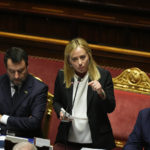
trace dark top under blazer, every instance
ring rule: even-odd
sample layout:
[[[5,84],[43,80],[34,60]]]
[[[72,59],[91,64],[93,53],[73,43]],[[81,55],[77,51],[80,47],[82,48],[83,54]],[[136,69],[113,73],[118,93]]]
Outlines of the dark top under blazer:
[[[124,150],[143,150],[144,147],[144,150],[150,150],[150,108],[146,108],[146,109],[141,110],[139,113],[136,123],[132,132],[129,137],[127,142],[124,148]]]
[[[106,94],[106,98],[104,101],[97,93],[97,92],[92,90],[91,86],[88,87],[87,98],[87,114],[89,121],[89,125],[90,127],[93,144],[94,148],[106,148],[110,149],[114,147],[115,147],[114,138],[112,132],[112,130],[107,114],[108,113],[112,112],[115,108],[116,104],[115,103],[114,92],[112,78],[110,72],[101,68],[98,68],[99,71],[101,75],[101,77],[99,81]],[[73,86],[72,84],[70,88],[65,88],[64,78],[64,74],[63,70],[60,70],[57,75],[55,83],[54,98],[53,106],[59,118],[60,109],[63,107],[65,109],[70,110],[72,103],[72,98]],[[68,136],[69,126],[70,128],[71,123],[65,123],[61,122],[58,129],[58,133],[57,135],[56,142],[60,142],[65,143]],[[89,78],[89,82],[91,81]]]
[[[1,128],[0,132],[5,135],[7,133],[5,132],[15,133],[16,136],[31,137],[37,136],[41,136],[41,124],[44,113],[46,108],[48,87],[42,82],[38,80],[31,75],[28,75],[19,92],[19,94],[18,98],[16,102],[12,103],[10,81],[7,75],[7,74],[0,76],[0,114],[5,114],[10,116],[7,121],[7,125],[0,123],[0,128]]]

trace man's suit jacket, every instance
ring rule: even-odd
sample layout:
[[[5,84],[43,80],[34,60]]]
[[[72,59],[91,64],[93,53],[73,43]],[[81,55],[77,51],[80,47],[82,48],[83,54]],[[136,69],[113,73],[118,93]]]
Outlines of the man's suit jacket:
[[[9,115],[8,122],[7,120],[7,125],[0,123],[0,129],[1,134],[11,133],[15,133],[16,136],[31,137],[37,136],[41,136],[41,124],[44,113],[46,108],[48,87],[42,82],[36,79],[31,75],[28,75],[20,90],[19,91],[19,95],[16,101],[14,102],[12,101],[11,96],[11,92],[10,81],[6,73],[5,75],[0,76],[0,114],[5,115],[3,114]]]
[[[115,102],[113,85],[112,78],[109,72],[103,69],[99,68],[98,68],[100,72],[101,76],[101,78],[99,81],[101,84],[106,94],[106,98],[105,100],[101,99],[97,92],[93,91],[90,85],[88,88],[87,103],[87,116],[88,116],[91,133],[93,143],[94,147],[99,148],[112,148],[115,146],[114,142],[114,138],[112,134],[112,131],[110,123],[107,114],[113,111],[115,107]],[[66,108],[71,114],[72,100],[73,85],[72,84],[70,88],[65,88],[64,77],[64,73],[61,69],[58,73],[55,83],[54,98],[53,106],[59,118],[60,109],[63,107],[66,111]],[[68,134],[71,123],[65,123],[61,122],[58,131],[56,142],[60,142],[64,143],[67,139]]]
[[[146,150],[150,150],[150,108],[146,108],[146,109],[141,110],[139,113],[136,123],[132,132],[129,137],[127,142],[124,148],[124,150],[143,150],[143,147]]]

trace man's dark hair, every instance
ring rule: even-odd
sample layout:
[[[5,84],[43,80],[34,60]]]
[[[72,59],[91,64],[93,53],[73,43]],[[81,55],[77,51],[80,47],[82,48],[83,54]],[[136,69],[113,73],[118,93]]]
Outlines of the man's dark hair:
[[[7,63],[8,59],[11,59],[13,63],[18,63],[22,61],[23,59],[25,62],[26,66],[28,66],[28,56],[26,52],[21,48],[17,47],[13,47],[9,48],[6,52],[6,53],[4,57],[4,63],[7,68]]]

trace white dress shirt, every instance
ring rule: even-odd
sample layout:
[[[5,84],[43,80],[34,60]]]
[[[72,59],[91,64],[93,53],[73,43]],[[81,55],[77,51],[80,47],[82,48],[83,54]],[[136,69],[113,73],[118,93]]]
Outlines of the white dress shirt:
[[[81,80],[79,83],[78,90],[76,94],[76,96],[73,107],[72,111],[72,115],[74,119],[72,121],[72,125],[70,129],[69,134],[68,141],[78,143],[92,143],[91,132],[89,126],[87,114],[87,99],[88,81],[88,72]],[[73,98],[72,98],[74,101],[75,92],[77,87],[78,81],[78,76],[76,75],[74,76],[73,93]]]

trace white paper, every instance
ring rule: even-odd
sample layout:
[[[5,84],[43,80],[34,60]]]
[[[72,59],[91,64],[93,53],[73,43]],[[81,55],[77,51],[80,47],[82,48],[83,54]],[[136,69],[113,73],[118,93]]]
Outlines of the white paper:
[[[74,119],[84,120],[88,120],[88,118],[78,117],[74,116],[70,116],[69,119],[73,120]]]
[[[46,147],[50,147],[50,140],[49,139],[37,138],[36,136],[35,141],[35,145],[39,147],[46,146]]]
[[[107,150],[105,149],[100,149],[90,148],[84,147],[80,149],[83,150]]]
[[[6,135],[5,141],[6,140],[8,140],[14,143],[23,142],[25,142],[29,140],[26,138],[14,136]]]

